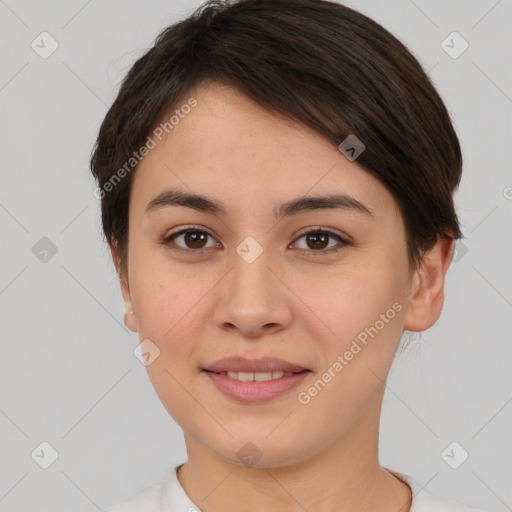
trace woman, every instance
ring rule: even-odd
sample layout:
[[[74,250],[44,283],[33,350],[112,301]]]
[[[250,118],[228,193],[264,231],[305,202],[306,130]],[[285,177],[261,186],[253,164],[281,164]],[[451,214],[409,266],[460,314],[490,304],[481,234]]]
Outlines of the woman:
[[[374,21],[346,7],[321,0],[244,0],[206,3],[190,17],[162,31],[152,48],[133,65],[102,125],[91,162],[101,200],[103,228],[120,278],[128,328],[139,333],[143,360],[152,383],[164,406],[184,431],[188,460],[172,470],[165,482],[111,508],[111,512],[197,510],[207,511],[274,510],[411,512],[476,510],[422,491],[412,477],[380,466],[378,458],[379,419],[386,379],[404,330],[423,331],[437,322],[443,306],[443,288],[455,241],[462,236],[452,199],[462,170],[460,147],[445,106],[417,61],[400,42]]]

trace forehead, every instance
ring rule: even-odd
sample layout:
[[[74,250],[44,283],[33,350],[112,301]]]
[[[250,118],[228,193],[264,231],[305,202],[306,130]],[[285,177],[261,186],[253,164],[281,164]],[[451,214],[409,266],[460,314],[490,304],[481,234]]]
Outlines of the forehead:
[[[358,165],[356,161],[349,161],[335,145],[307,126],[265,110],[237,90],[224,85],[213,83],[196,87],[176,106],[178,110],[192,98],[198,102],[192,109],[184,109],[169,134],[163,137],[138,166],[132,186],[132,200],[141,208],[166,187],[179,187],[185,191],[222,198],[222,202],[240,207],[260,207],[266,202],[277,204],[298,196],[339,192],[349,194],[380,214],[389,209],[398,212],[392,196],[379,180]],[[168,119],[172,113],[167,113],[163,120]]]

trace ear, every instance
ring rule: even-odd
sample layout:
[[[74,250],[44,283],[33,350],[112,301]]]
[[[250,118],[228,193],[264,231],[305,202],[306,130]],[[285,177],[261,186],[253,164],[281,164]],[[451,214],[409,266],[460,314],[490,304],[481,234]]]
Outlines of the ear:
[[[115,267],[120,280],[121,291],[125,305],[124,323],[128,328],[134,332],[138,331],[137,319],[133,307],[129,285],[128,276],[123,273],[121,269],[121,265],[116,242],[110,244],[110,249]]]
[[[450,265],[454,246],[454,239],[440,236],[434,247],[423,255],[421,265],[414,273],[411,282],[411,290],[403,329],[420,332],[429,328],[439,319],[443,307],[444,299],[444,285],[446,273]]]

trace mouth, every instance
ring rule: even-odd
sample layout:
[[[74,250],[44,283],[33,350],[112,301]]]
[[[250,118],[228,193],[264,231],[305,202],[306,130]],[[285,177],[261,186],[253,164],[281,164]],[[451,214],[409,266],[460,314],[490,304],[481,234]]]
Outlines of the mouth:
[[[230,399],[242,404],[253,404],[264,403],[285,395],[302,383],[312,371],[304,366],[280,358],[267,356],[256,359],[247,358],[240,355],[236,355],[218,360],[205,366],[201,371],[219,392]]]
[[[257,382],[275,380],[283,377],[287,377],[311,371],[306,369],[294,372],[287,372],[282,370],[268,371],[264,372],[226,371],[216,372],[204,369],[204,371],[218,375],[227,377],[231,379],[245,382],[258,381]]]
[[[270,380],[274,378],[280,378],[289,374],[299,373],[309,369],[306,367],[286,360],[275,357],[261,357],[258,359],[251,359],[241,356],[233,356],[220,359],[210,364],[204,366],[203,370],[221,375],[222,374],[241,380]]]

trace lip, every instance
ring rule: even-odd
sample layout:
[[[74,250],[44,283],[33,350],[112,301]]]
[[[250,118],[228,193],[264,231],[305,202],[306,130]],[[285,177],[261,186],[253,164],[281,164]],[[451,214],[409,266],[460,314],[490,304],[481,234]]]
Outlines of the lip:
[[[294,373],[301,372],[308,369],[303,366],[278,358],[268,357],[252,360],[239,356],[235,356],[221,359],[202,369],[213,373],[230,372],[261,372],[282,371],[286,373]]]
[[[251,404],[272,400],[297,387],[312,371],[301,365],[275,357],[265,357],[257,359],[248,359],[241,356],[233,356],[218,360],[204,368],[202,372],[206,375],[219,391],[229,398],[241,403]],[[219,373],[224,372],[272,372],[281,371],[285,373],[293,373],[293,375],[284,375],[280,378],[264,381],[240,381]]]
[[[312,371],[306,370],[279,378],[265,381],[240,381],[229,377],[223,374],[219,374],[206,370],[201,371],[206,375],[218,390],[226,396],[240,403],[251,404],[266,402],[276,398],[297,387]]]

